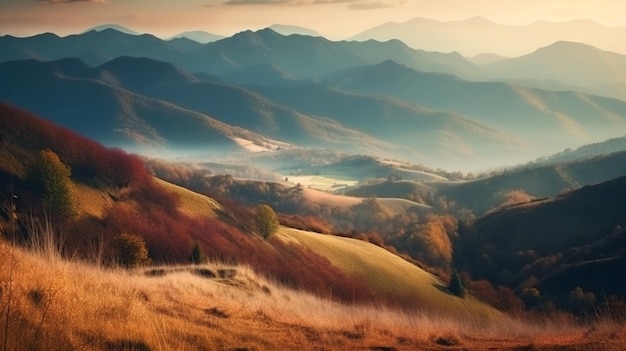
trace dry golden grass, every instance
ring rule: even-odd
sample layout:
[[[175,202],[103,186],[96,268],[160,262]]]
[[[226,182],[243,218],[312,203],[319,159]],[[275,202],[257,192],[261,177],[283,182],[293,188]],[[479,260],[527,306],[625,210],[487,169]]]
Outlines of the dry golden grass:
[[[86,215],[92,216],[99,219],[102,219],[107,209],[112,205],[113,201],[111,197],[106,191],[91,187],[84,184],[75,182],[74,185],[75,197],[77,201],[77,205],[81,212],[82,212]]]
[[[365,282],[368,287],[378,295],[393,296],[401,301],[403,306],[412,306],[416,309],[433,312],[446,315],[450,317],[464,315],[477,320],[497,321],[505,316],[493,308],[469,296],[465,298],[460,298],[445,291],[446,284],[433,275],[384,249],[367,242],[350,238],[319,234],[282,227],[279,233],[281,238],[299,243],[328,259],[333,265]]]
[[[408,313],[383,307],[346,305],[321,299],[312,295],[287,289],[256,275],[247,267],[227,267],[215,264],[198,267],[154,267],[135,271],[107,270],[84,263],[66,261],[58,257],[52,246],[44,240],[43,251],[31,252],[0,242],[0,349],[5,350],[318,350],[443,350],[546,350],[614,350],[626,346],[625,327],[607,324],[591,327],[539,323],[530,325],[503,318],[496,323],[487,323],[470,318],[460,319],[425,313]],[[236,276],[219,275],[220,269],[227,273],[236,270]],[[166,274],[145,275],[147,271]],[[206,277],[209,271],[218,277]]]
[[[168,191],[175,193],[180,201],[179,208],[182,212],[188,215],[193,216],[215,217],[216,215],[215,210],[220,209],[219,203],[213,199],[207,196],[191,191],[187,189],[162,180],[158,178],[153,178],[158,185]]]

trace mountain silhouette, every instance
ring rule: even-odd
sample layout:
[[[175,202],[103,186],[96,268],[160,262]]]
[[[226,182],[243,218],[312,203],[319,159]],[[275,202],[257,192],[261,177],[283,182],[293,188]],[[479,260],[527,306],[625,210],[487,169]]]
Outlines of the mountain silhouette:
[[[484,53],[491,53],[511,57],[523,55],[558,41],[564,40],[584,43],[607,50],[626,54],[626,46],[623,39],[626,35],[626,27],[606,27],[590,20],[574,20],[557,23],[549,22],[538,22],[522,26],[499,24],[482,17],[475,17],[459,21],[440,21],[417,17],[401,23],[389,22],[371,28],[353,36],[350,40],[364,41],[371,39],[382,41],[397,39],[402,41],[412,48],[442,52],[449,52],[456,51],[468,56],[473,56]]]
[[[553,80],[580,87],[587,88],[595,93],[624,100],[626,96],[626,56],[598,49],[590,45],[564,41],[560,41],[541,48],[531,53],[520,57],[500,60],[483,67],[500,79],[535,80],[542,80],[546,81]]]
[[[602,140],[622,135],[626,124],[626,102],[619,100],[573,92],[557,92],[530,88],[504,82],[477,82],[465,80],[447,74],[419,72],[407,66],[391,61],[386,61],[380,64],[349,69],[332,76],[323,83],[335,88],[363,94],[390,96],[421,105],[436,111],[445,111],[455,113],[468,117],[477,122],[493,127],[539,146],[544,154],[556,152],[572,146],[585,144],[595,140]]]

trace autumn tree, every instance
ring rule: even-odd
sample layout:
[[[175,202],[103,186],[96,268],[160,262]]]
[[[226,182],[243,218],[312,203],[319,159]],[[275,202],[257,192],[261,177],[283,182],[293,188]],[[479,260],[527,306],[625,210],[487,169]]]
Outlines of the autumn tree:
[[[279,222],[277,217],[274,211],[270,206],[264,204],[258,206],[256,210],[255,216],[255,220],[256,228],[263,238],[267,240],[278,230],[279,226]]]
[[[407,250],[418,259],[431,266],[447,267],[451,264],[452,258],[452,245],[447,232],[446,224],[441,216],[429,216],[428,220],[424,223],[417,224],[409,228],[409,236],[406,242]]]
[[[71,177],[70,167],[62,162],[57,154],[49,149],[46,149],[39,152],[31,167],[30,178],[34,187],[40,192],[44,205],[53,215],[57,215],[66,218],[72,218],[76,213],[76,205]]]
[[[460,297],[464,297],[466,292],[465,284],[463,283],[462,279],[456,270],[453,270],[448,286],[449,291],[453,294]]]
[[[201,264],[205,262],[206,258],[204,252],[202,248],[198,242],[195,242],[190,253],[189,258],[190,263],[195,264]]]
[[[135,234],[121,233],[114,241],[113,246],[120,264],[125,267],[130,268],[134,268],[149,263],[148,251],[144,239]]]

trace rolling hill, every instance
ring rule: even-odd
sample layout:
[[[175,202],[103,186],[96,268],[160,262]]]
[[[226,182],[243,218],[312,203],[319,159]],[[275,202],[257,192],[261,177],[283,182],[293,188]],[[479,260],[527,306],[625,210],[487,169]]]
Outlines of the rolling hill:
[[[454,317],[460,308],[478,320],[489,321],[502,316],[493,309],[470,297],[462,300],[446,291],[444,283],[412,264],[372,244],[355,240],[282,228],[273,239],[265,241],[255,234],[250,223],[253,213],[242,208],[222,206],[210,198],[156,179],[152,179],[136,157],[112,150],[25,112],[0,104],[0,115],[2,156],[0,160],[0,181],[6,185],[12,184],[11,194],[18,194],[17,198],[2,201],[0,222],[8,228],[17,227],[19,232],[29,230],[22,210],[36,205],[37,197],[28,174],[30,162],[41,149],[46,148],[56,153],[72,170],[73,195],[76,199],[77,217],[65,224],[65,249],[58,252],[63,255],[69,252],[76,257],[88,258],[93,245],[100,241],[105,262],[111,262],[115,254],[115,232],[133,232],[143,237],[154,262],[186,262],[190,243],[197,242],[204,246],[208,256],[250,265],[257,272],[288,286],[347,302],[392,304],[396,306]],[[121,185],[106,175],[133,171],[128,181]],[[17,217],[13,217],[11,207],[5,205],[15,202]],[[359,248],[350,255],[344,254],[352,248]],[[39,212],[31,207],[32,215],[36,217]],[[351,267],[361,267],[364,271],[356,272]],[[126,167],[129,159],[134,167]],[[335,286],[332,291],[325,290],[329,286]],[[323,252],[319,247],[330,249]],[[20,233],[26,238],[29,233]]]
[[[386,198],[411,198],[416,196],[425,200],[443,196],[460,208],[470,209],[475,214],[481,216],[502,206],[508,207],[506,201],[510,200],[516,202],[529,198],[537,199],[550,197],[585,186],[604,182],[626,174],[626,151],[621,151],[604,155],[576,158],[567,162],[559,161],[533,163],[507,170],[495,175],[481,177],[475,180],[455,181],[450,181],[446,179],[423,179],[416,182],[409,177],[402,181],[382,181],[363,184],[350,188],[346,193],[352,196]],[[515,194],[524,196],[515,199]]]
[[[589,45],[573,42],[559,41],[523,56],[505,59],[483,66],[487,70],[491,72],[495,78],[502,79],[548,81],[559,81],[574,87],[578,86],[601,95],[626,100],[626,74],[623,69],[626,65],[626,55],[601,50]]]
[[[180,148],[193,145],[192,140],[182,140],[166,136],[176,132],[176,127],[161,132],[159,125],[152,125],[158,114],[142,115],[148,108],[161,113],[198,114],[212,117],[213,128],[217,128],[215,119],[221,122],[220,127],[227,136],[256,142],[259,146],[277,144],[268,140],[263,141],[261,136],[303,147],[331,148],[346,153],[367,153],[380,156],[410,159],[439,166],[462,162],[467,167],[496,158],[506,157],[507,153],[522,153],[526,147],[522,143],[496,130],[453,114],[437,113],[403,101],[348,93],[309,84],[282,90],[256,90],[221,81],[199,78],[169,63],[149,59],[123,56],[92,69],[74,58],[50,62],[24,61],[0,63],[0,72],[6,72],[7,84],[0,91],[0,98],[54,119],[65,126],[72,127],[71,123],[76,123],[76,130],[109,144],[116,142],[118,146],[130,145],[101,133],[115,128],[126,130],[112,125],[96,125],[88,121],[78,120],[82,115],[90,115],[105,123],[113,123],[112,118],[119,117],[114,123],[134,123],[134,129],[126,132],[156,145]],[[219,140],[207,136],[204,145],[208,145]],[[202,133],[202,128],[195,128],[193,133]],[[30,86],[32,81],[40,81],[36,86]],[[95,106],[98,112],[88,111]],[[67,95],[63,90],[75,92]],[[189,120],[180,116],[179,121]],[[183,129],[189,127],[181,123]]]
[[[406,154],[410,154],[412,149],[421,152],[424,156],[413,159],[434,166],[452,165],[456,163],[456,167],[471,168],[473,164],[490,162],[494,164],[508,154],[515,153],[519,155],[528,154],[528,146],[522,141],[491,127],[487,124],[481,124],[457,114],[434,111],[412,103],[384,96],[371,96],[343,91],[317,84],[311,84],[294,87],[278,88],[251,87],[271,100],[311,115],[331,118],[349,128],[375,136],[379,139],[391,143],[399,143],[407,149]],[[469,162],[463,163],[465,156]]]
[[[543,164],[550,164],[567,162],[600,156],[622,151],[626,151],[626,136],[613,138],[600,142],[584,145],[574,150],[568,149],[556,154],[538,159],[536,162]]]
[[[586,186],[572,192],[552,198],[519,205],[488,215],[480,219],[462,235],[463,245],[467,245],[465,253],[471,270],[479,277],[484,277],[515,286],[531,278],[548,292],[555,294],[566,294],[578,286],[597,293],[616,294],[623,296],[626,290],[622,283],[612,284],[614,274],[624,268],[624,246],[618,243],[623,242],[626,219],[622,198],[626,192],[626,177],[622,176],[599,184]],[[598,271],[604,278],[595,280],[587,273],[574,279],[561,276],[560,280],[564,285],[554,284],[557,279],[553,275],[552,282],[541,285],[541,281],[562,270],[583,272],[594,261],[597,267],[613,267],[607,272]],[[484,265],[476,265],[480,260]],[[482,257],[475,252],[482,252]],[[622,268],[615,269],[615,265]]]
[[[8,84],[0,87],[0,99],[40,114],[55,122],[106,144],[146,151],[174,151],[178,149],[195,150],[202,153],[242,150],[233,139],[240,138],[270,145],[271,141],[257,134],[225,124],[203,114],[181,108],[166,102],[139,95],[116,85],[117,81],[108,74],[89,68],[76,59],[67,59],[48,63],[25,61],[2,64],[2,70]]]
[[[557,92],[528,88],[508,83],[466,81],[453,76],[443,74],[420,72],[392,61],[387,61],[380,64],[351,69],[333,75],[324,83],[335,88],[364,94],[390,96],[421,105],[430,109],[458,113],[475,121],[495,128],[536,145],[543,153],[560,151],[567,147],[585,144],[595,140],[604,140],[612,137],[621,136],[626,125],[626,102],[619,100],[572,92]]]
[[[0,245],[0,265],[14,267],[12,279],[12,303],[6,331],[3,327],[0,334],[12,350],[23,351],[33,349],[60,350],[80,347],[85,350],[124,349],[164,351],[173,349],[188,350],[205,348],[228,349],[315,349],[323,345],[329,348],[348,349],[437,350],[450,348],[449,344],[461,345],[466,350],[505,350],[527,348],[529,337],[536,349],[568,349],[579,346],[601,351],[613,350],[625,344],[623,327],[613,327],[599,330],[561,324],[558,328],[549,328],[546,324],[529,325],[502,318],[495,323],[485,323],[478,320],[460,321],[440,315],[402,312],[378,307],[339,304],[302,292],[291,290],[253,272],[247,267],[211,263],[199,266],[159,266],[131,272],[115,271],[91,266],[83,262],[67,262],[51,252],[31,252],[13,247],[2,241]],[[232,277],[220,278],[217,274],[225,271],[236,272]],[[215,274],[215,278],[198,275],[198,271]],[[164,271],[160,277],[146,274],[153,271]],[[2,270],[0,279],[8,279],[6,270]]]
[[[394,147],[364,134],[346,128],[331,120],[317,119],[271,102],[258,95],[235,86],[219,83],[201,81],[167,63],[123,57],[98,68],[89,68],[74,58],[46,63],[34,61],[9,62],[0,65],[7,83],[0,88],[0,99],[33,111],[56,122],[107,144],[122,147],[152,146],[156,150],[171,151],[186,150],[192,153],[219,154],[228,151],[242,150],[234,139],[249,141],[266,149],[275,149],[289,141],[305,146],[335,147],[383,154]],[[273,141],[264,136],[284,141],[282,143]],[[225,122],[219,121],[208,114]]]

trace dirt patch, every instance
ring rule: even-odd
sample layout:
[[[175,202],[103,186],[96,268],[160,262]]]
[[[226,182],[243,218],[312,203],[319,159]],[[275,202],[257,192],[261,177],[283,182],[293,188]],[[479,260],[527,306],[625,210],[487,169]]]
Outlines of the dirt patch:
[[[215,307],[211,308],[205,309],[205,312],[209,315],[216,317],[225,319],[228,318],[229,318],[229,316],[226,312]]]

